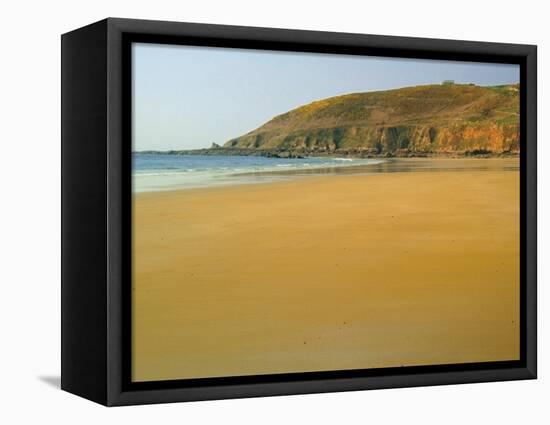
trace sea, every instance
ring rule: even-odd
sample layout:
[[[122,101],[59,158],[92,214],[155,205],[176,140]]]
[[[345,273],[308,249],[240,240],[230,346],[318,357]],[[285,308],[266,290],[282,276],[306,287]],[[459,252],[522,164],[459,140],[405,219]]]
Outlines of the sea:
[[[251,184],[287,180],[306,175],[333,173],[344,167],[354,167],[382,163],[383,159],[363,159],[319,157],[297,158],[273,158],[254,156],[237,156],[158,154],[133,153],[132,158],[132,190],[137,193],[241,184]]]
[[[132,158],[132,189],[134,193],[209,187],[282,181],[308,176],[334,174],[365,174],[403,172],[458,171],[519,171],[519,158],[481,158],[477,159],[423,158],[345,158],[323,157],[293,158],[274,158],[251,156],[223,156],[201,155],[157,154],[133,153]]]

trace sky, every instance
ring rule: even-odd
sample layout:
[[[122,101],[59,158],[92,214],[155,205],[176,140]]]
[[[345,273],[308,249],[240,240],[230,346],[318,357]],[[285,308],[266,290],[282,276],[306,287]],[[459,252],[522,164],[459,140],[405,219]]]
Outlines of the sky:
[[[275,116],[316,100],[342,94],[382,90],[418,85],[440,83],[444,80],[453,80],[457,83],[474,83],[480,85],[510,84],[519,82],[519,65],[409,59],[238,49],[134,43],[132,47],[132,134],[134,151],[191,149],[209,147],[214,143],[221,145],[260,126]]]

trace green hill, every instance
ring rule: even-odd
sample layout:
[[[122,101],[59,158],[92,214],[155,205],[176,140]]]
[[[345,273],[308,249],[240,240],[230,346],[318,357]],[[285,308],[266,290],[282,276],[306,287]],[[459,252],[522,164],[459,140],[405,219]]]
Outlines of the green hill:
[[[351,94],[324,99],[311,103],[277,116],[257,129],[225,143],[223,148],[233,150],[290,152],[294,154],[324,154],[398,155],[461,153],[517,153],[519,149],[519,85],[485,87],[461,84],[419,86],[383,91]]]

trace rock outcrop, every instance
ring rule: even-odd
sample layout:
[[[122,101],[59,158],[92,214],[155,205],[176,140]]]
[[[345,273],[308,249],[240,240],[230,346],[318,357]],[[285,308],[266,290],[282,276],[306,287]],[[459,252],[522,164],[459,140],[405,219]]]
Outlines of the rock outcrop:
[[[449,84],[410,87],[393,90],[352,94],[329,98],[311,103],[277,116],[257,129],[225,143],[221,150],[251,154],[255,151],[285,153],[292,156],[319,154],[344,154],[366,156],[406,156],[440,154],[511,154],[519,152],[519,85],[484,87],[468,84]]]

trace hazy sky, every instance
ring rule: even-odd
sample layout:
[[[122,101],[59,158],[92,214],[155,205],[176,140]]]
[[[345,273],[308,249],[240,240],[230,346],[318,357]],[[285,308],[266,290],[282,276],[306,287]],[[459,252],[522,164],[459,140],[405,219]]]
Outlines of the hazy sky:
[[[220,144],[254,129],[279,114],[315,100],[348,93],[361,92],[435,83],[450,79],[458,83],[474,83],[480,85],[493,85],[519,82],[519,66],[511,65],[353,56],[202,47],[178,46],[134,43],[133,51],[133,150],[163,150],[208,147],[214,142]]]

